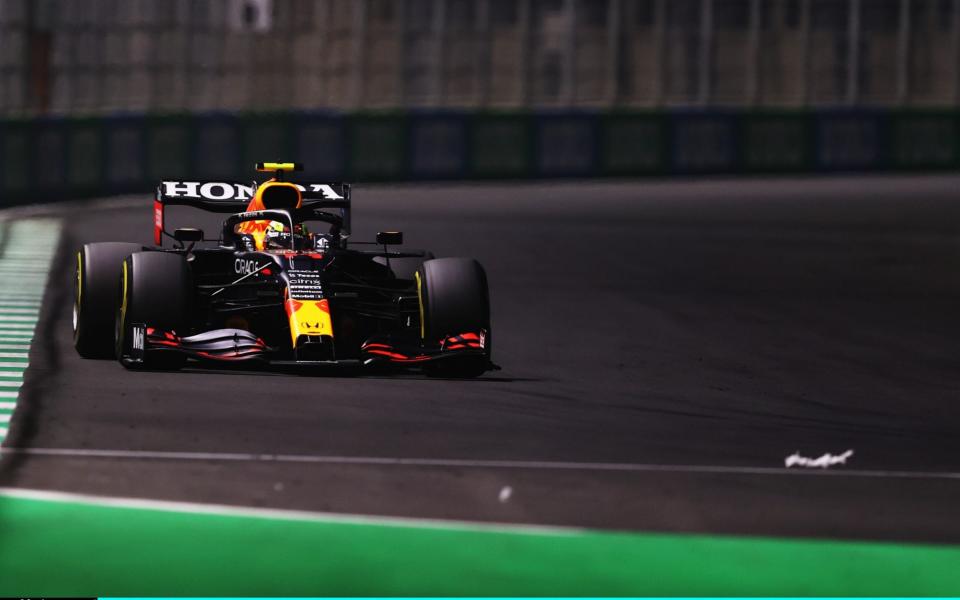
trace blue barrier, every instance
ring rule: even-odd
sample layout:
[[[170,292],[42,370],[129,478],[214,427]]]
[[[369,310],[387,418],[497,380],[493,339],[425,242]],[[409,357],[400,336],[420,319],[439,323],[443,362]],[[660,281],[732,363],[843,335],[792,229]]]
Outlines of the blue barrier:
[[[885,133],[883,119],[880,113],[865,111],[843,111],[822,112],[815,116],[814,133],[815,167],[819,170],[828,171],[851,170],[875,170],[884,166]]]
[[[411,177],[428,179],[461,178],[467,174],[467,120],[465,115],[452,113],[428,114],[417,113],[410,116],[408,140],[409,171]]]
[[[597,114],[578,113],[542,113],[535,116],[535,129],[536,175],[548,177],[582,177],[594,175],[598,172],[599,160],[599,119]]]

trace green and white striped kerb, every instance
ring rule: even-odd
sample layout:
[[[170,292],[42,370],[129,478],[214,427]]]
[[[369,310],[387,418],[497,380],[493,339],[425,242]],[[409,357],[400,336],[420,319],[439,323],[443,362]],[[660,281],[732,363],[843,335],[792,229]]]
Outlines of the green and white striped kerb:
[[[7,223],[5,227],[0,227],[0,313],[0,444],[6,438],[13,413],[16,407],[25,370],[29,364],[29,350],[34,335],[44,291],[53,256],[59,240],[60,226],[59,221],[46,219],[27,219]]]

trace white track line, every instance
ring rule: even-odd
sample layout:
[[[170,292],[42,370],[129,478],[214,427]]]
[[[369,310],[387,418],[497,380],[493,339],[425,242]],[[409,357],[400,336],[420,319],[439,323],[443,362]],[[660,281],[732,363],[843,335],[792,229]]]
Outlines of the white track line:
[[[2,339],[0,339],[0,351],[29,351],[30,346],[23,344],[4,344]]]
[[[0,423],[9,423],[11,418],[11,415],[6,413],[0,413]]]
[[[0,402],[0,409],[11,410],[15,409],[16,403],[14,402]]]
[[[816,476],[960,480],[960,472],[835,469],[788,469],[784,467],[753,467],[741,466],[584,462],[406,458],[238,453],[143,451],[90,449],[42,448],[3,448],[0,453],[75,458],[101,458],[194,461],[205,461],[297,463],[344,465],[421,467],[548,470],[678,473],[793,476]]]
[[[0,358],[24,358],[24,359],[28,358],[28,353],[22,352],[6,352],[0,351]]]
[[[22,386],[23,381],[10,381],[0,380],[0,389],[5,388],[18,388]]]
[[[26,360],[25,362],[0,362],[0,367],[15,368],[22,368],[26,369],[29,364]]]
[[[0,398],[11,398],[15,399],[19,396],[18,392],[0,391]]]
[[[435,529],[535,535],[569,536],[585,533],[584,529],[561,526],[524,525],[498,522],[482,522],[367,515],[344,513],[333,513],[280,509],[271,509],[213,504],[138,499],[134,498],[100,496],[62,492],[17,488],[0,488],[0,497],[50,502],[78,504],[103,507],[236,517],[362,525],[375,525],[393,527]]]

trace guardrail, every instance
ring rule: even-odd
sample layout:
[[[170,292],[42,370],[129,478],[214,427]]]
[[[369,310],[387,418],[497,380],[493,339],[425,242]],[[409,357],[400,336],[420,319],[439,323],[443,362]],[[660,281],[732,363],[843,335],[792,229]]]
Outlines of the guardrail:
[[[532,178],[831,172],[836,171],[926,171],[960,169],[960,110],[840,110],[809,111],[726,111],[708,110],[608,112],[470,112],[448,111],[372,113],[223,113],[168,115],[122,115],[100,118],[48,118],[0,121],[0,204],[147,191],[161,179],[197,178],[250,180],[254,161],[281,159],[305,162],[308,177],[359,182],[454,179],[528,179]]]

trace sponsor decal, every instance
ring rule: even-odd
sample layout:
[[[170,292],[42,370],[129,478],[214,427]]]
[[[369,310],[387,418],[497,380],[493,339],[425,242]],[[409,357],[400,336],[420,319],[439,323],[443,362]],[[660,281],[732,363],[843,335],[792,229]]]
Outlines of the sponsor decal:
[[[236,275],[237,274],[247,275],[257,271],[266,266],[268,263],[261,265],[255,260],[251,259],[243,259],[239,258],[235,260],[234,267]]]
[[[288,288],[290,298],[296,300],[319,300],[324,299],[321,274],[317,272],[304,270],[288,270],[289,281]]]
[[[202,185],[200,189],[200,196],[207,199],[218,200],[231,200],[238,199],[242,191],[236,188],[243,188],[243,186],[219,182],[210,182]]]
[[[343,196],[339,195],[333,188],[333,187],[327,184],[309,184],[309,192],[320,193],[326,199],[343,199]],[[308,189],[301,185],[295,184],[297,188],[299,188],[301,192],[306,192]]]
[[[223,201],[241,201],[250,200],[255,192],[255,187],[238,183],[224,182],[172,181],[162,181],[163,195],[167,197],[190,198],[201,198],[206,200]],[[302,192],[308,192],[320,195],[324,198],[334,200],[343,198],[331,184],[309,184],[305,185],[293,184]]]
[[[145,342],[145,329],[140,326],[134,326],[132,333],[132,350],[142,351],[144,350]]]
[[[154,243],[159,246],[162,242],[162,235],[164,227],[164,207],[158,198],[154,203]]]

